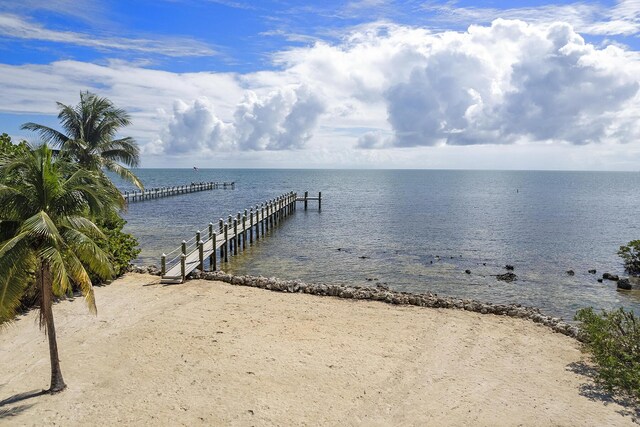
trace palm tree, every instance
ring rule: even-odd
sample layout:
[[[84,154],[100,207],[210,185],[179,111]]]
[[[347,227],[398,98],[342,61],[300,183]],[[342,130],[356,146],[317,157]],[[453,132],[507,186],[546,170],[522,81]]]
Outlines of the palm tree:
[[[118,130],[130,124],[130,117],[126,111],[115,107],[109,99],[85,91],[80,93],[80,103],[74,106],[57,103],[59,111],[58,117],[66,134],[46,126],[30,122],[23,124],[21,129],[38,132],[41,138],[55,148],[59,148],[62,155],[67,155],[79,162],[83,166],[90,169],[106,169],[113,172],[142,189],[143,185],[139,180],[125,165],[129,167],[135,167],[139,165],[139,149],[134,139],[130,137],[114,139]]]
[[[78,286],[84,295],[90,310],[95,313],[96,309],[90,272],[103,279],[111,278],[113,270],[107,254],[96,244],[95,239],[104,238],[103,234],[91,220],[123,207],[124,201],[121,195],[102,173],[85,169],[63,157],[55,157],[52,151],[46,144],[39,147],[0,157],[0,322],[13,319],[23,294],[35,283],[40,309],[40,328],[44,327],[48,339],[51,363],[51,393],[62,391],[66,387],[60,368],[52,306],[53,297],[63,295],[71,290],[72,284]]]

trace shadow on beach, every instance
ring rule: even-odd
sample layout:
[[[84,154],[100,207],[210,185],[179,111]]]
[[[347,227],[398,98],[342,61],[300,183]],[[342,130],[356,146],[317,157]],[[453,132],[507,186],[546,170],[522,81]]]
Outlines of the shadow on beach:
[[[19,402],[46,394],[48,392],[45,390],[33,390],[27,392],[19,393],[0,401],[0,420],[11,417],[15,416],[25,411],[36,404],[26,404],[5,408],[6,406],[14,404]]]
[[[581,385],[579,394],[591,400],[603,402],[606,405],[610,403],[615,403],[625,408],[617,412],[623,415],[632,417],[633,422],[640,425],[640,405],[632,400],[628,398],[617,396],[609,392],[602,386],[597,384],[596,379],[596,369],[584,362],[574,362],[566,366],[567,370],[583,376],[590,379],[590,381]]]

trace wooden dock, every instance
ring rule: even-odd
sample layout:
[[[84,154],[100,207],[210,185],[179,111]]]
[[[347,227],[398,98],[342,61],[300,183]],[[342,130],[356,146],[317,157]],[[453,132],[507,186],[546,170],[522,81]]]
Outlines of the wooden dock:
[[[153,188],[146,190],[130,192],[127,191],[122,194],[127,203],[154,199],[182,194],[218,189],[235,189],[235,182],[205,182],[203,183],[194,183],[187,185],[167,187]]]
[[[295,211],[297,201],[304,201],[304,198],[298,198],[296,193],[290,192],[244,211],[235,217],[230,214],[227,221],[220,219],[217,225],[209,222],[208,231],[205,235],[199,231],[191,239],[182,242],[181,246],[166,254],[162,254],[161,265],[162,283],[182,283],[187,275],[197,268],[203,272],[206,265],[212,271],[217,270],[218,254],[220,263],[227,262],[231,254],[236,255],[247,248],[247,241],[249,245],[263,237],[271,228],[275,227]],[[173,258],[167,259],[172,254]]]
[[[307,210],[309,201],[317,201],[318,203],[318,210],[321,210],[322,193],[320,192],[318,193],[318,197],[309,197],[308,192],[309,191],[305,191],[304,196],[299,198],[296,198],[296,202],[303,202],[304,204],[304,210]]]

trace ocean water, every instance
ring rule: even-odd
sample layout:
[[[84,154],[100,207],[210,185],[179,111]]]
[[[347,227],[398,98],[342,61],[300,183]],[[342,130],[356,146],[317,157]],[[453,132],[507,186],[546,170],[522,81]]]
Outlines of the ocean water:
[[[588,172],[405,170],[322,170],[140,169],[136,172],[148,188],[208,181],[236,181],[235,190],[212,190],[130,204],[125,216],[128,222],[126,229],[139,239],[142,250],[138,263],[159,265],[161,253],[169,252],[193,236],[198,229],[205,231],[209,222],[214,222],[289,191],[323,195],[322,211],[311,201],[306,212],[300,203],[295,214],[242,254],[220,266],[229,273],[260,275],[320,283],[345,283],[371,286],[381,282],[396,290],[434,293],[499,303],[518,303],[540,307],[544,312],[570,320],[579,308],[589,306],[609,309],[621,306],[640,312],[640,291],[619,292],[614,282],[597,283],[603,271],[624,275],[622,263],[616,253],[620,245],[640,237],[640,173]],[[497,281],[495,275],[503,273],[505,264],[514,265],[518,280],[512,283]],[[597,275],[587,273],[589,269],[597,269]],[[565,272],[570,269],[576,271],[573,277]]]

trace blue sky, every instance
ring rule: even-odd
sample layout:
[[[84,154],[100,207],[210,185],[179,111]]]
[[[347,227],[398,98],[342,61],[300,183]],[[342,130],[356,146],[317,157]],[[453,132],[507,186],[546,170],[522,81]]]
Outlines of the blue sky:
[[[239,167],[470,168],[509,169],[640,170],[639,81],[640,0],[590,2],[375,0],[300,2],[282,0],[251,2],[242,0],[60,1],[23,0],[0,3],[0,130],[17,138],[35,138],[19,129],[20,124],[30,120],[56,127],[56,101],[73,105],[82,89],[106,96],[131,113],[134,125],[122,132],[135,137],[141,145],[145,167]]]

